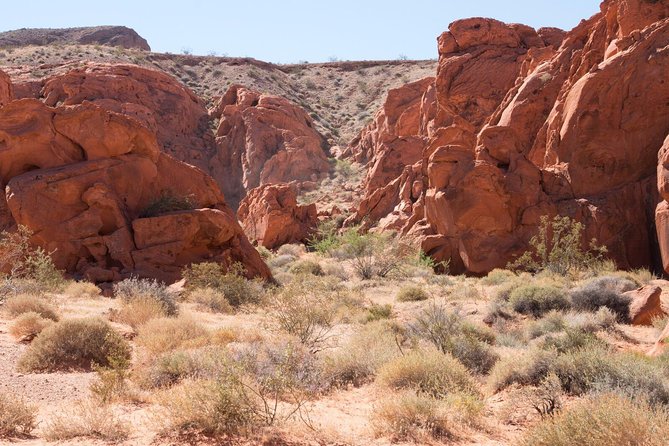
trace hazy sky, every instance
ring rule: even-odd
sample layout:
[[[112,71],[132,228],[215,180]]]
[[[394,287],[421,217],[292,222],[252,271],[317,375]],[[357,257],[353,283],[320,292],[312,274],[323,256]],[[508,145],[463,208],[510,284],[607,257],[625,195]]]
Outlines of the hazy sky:
[[[66,27],[100,25],[125,25],[133,28],[146,38],[154,51],[178,53],[187,50],[197,54],[217,53],[232,56],[247,56],[272,62],[325,61],[334,57],[342,60],[393,59],[403,54],[412,59],[436,58],[436,38],[455,19],[476,16],[492,17],[508,22],[524,23],[535,27],[550,26],[570,29],[599,10],[599,0],[516,0],[510,1],[488,0],[354,0],[323,1],[291,0],[183,1],[129,0],[98,1],[82,0],[21,0],[3,3],[0,18],[0,30],[30,27]]]

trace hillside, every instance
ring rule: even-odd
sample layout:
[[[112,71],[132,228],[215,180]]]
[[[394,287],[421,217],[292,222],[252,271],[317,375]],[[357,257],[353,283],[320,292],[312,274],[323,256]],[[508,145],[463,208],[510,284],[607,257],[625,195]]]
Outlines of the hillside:
[[[103,45],[128,49],[150,50],[148,42],[132,29],[122,26],[98,26],[94,27],[55,29],[24,28],[0,33],[0,48],[9,48],[31,46],[45,46],[78,44],[93,45]]]

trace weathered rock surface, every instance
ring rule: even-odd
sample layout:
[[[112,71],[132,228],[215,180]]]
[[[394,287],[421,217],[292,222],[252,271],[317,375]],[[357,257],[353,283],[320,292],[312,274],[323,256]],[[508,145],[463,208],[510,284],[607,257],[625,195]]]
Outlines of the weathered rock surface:
[[[661,301],[662,289],[657,286],[648,286],[624,293],[624,295],[630,298],[629,319],[633,325],[644,325],[648,326],[652,325],[654,319],[665,315]]]
[[[609,248],[610,254],[620,267],[653,266],[658,254],[655,220],[666,267],[669,263],[669,206],[664,201],[658,207],[657,176],[660,194],[664,194],[665,161],[667,149],[659,150],[669,131],[669,84],[660,79],[669,67],[669,6],[662,2],[648,2],[641,0],[608,0],[602,3],[602,12],[565,34],[553,29],[535,31],[527,27],[478,18],[455,22],[438,40],[440,56],[433,108],[423,107],[407,121],[422,122],[419,136],[425,138],[420,161],[392,182],[366,196],[355,219],[373,214],[372,223],[383,229],[392,227],[417,238],[423,249],[438,260],[450,260],[452,271],[482,274],[507,263],[526,249],[542,215],[568,215],[586,224],[584,243],[594,236]],[[383,129],[370,139],[383,139]]]
[[[329,170],[323,137],[314,129],[311,119],[303,110],[286,99],[275,96],[261,94],[236,85],[230,88],[211,112],[212,117],[220,120],[216,134],[217,152],[211,162],[211,174],[219,183],[228,201],[235,208],[248,191],[261,185],[295,181],[314,181],[326,174]]]
[[[122,47],[128,49],[132,48],[150,51],[150,45],[133,29],[122,26],[100,26],[98,27],[66,28],[62,29],[40,29],[34,28],[13,30],[0,33],[0,47],[18,47],[32,45],[39,46],[61,44],[96,44],[109,46]]]
[[[240,204],[237,215],[245,232],[251,241],[270,249],[274,249],[286,244],[304,242],[312,235],[318,224],[318,213],[315,204],[300,206],[297,202],[297,193],[295,185],[282,183],[261,186],[250,191]]]
[[[0,179],[6,191],[0,211],[3,230],[23,224],[34,233],[32,241],[51,252],[57,266],[76,276],[82,276],[98,282],[118,280],[131,274],[173,281],[179,278],[182,267],[194,262],[215,261],[228,265],[237,262],[243,263],[249,276],[271,278],[269,270],[246,237],[213,179],[197,168],[177,160],[163,151],[156,133],[139,120],[101,106],[108,103],[98,101],[52,107],[34,99],[21,99],[0,108]],[[167,195],[189,198],[195,209],[169,212],[166,208],[152,216],[144,216],[146,207]]]

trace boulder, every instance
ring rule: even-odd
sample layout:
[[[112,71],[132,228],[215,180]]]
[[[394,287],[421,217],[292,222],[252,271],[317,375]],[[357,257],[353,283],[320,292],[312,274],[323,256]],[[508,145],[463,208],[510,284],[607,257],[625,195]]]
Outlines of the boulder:
[[[662,289],[657,286],[646,286],[639,289],[624,293],[624,295],[630,298],[629,319],[633,325],[645,325],[650,326],[655,318],[661,317],[665,315],[662,305],[661,299]]]
[[[306,242],[318,226],[318,213],[315,204],[301,206],[297,204],[297,198],[296,187],[292,184],[281,183],[261,186],[250,191],[240,204],[237,215],[246,234],[252,242],[270,249],[274,249],[286,244]]]
[[[51,107],[33,99],[13,101],[0,109],[0,174],[6,190],[6,199],[0,209],[5,230],[21,224],[33,232],[32,242],[45,248],[52,256],[57,267],[77,277],[84,277],[97,282],[111,282],[135,275],[171,282],[179,279],[181,269],[191,263],[214,261],[229,266],[239,261],[243,264],[249,277],[271,278],[271,273],[247,239],[214,180],[198,168],[182,162],[163,152],[157,136],[140,121],[89,102],[78,105]],[[180,200],[189,206],[172,209],[168,198]]]
[[[211,174],[219,183],[229,203],[235,208],[248,191],[261,185],[295,181],[315,181],[328,173],[330,168],[327,158],[324,139],[314,128],[312,120],[300,107],[281,97],[263,94],[235,85],[230,88],[211,111],[211,117],[220,120],[216,133],[216,154],[211,161]]]

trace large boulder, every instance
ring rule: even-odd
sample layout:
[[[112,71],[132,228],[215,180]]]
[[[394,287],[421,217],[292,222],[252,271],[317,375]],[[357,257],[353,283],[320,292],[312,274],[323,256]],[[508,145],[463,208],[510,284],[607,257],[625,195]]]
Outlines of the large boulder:
[[[221,186],[229,203],[235,208],[248,191],[261,185],[295,181],[314,181],[324,176],[330,169],[326,154],[324,138],[315,130],[311,119],[300,107],[281,97],[263,94],[235,85],[230,88],[211,111],[211,117],[220,120],[216,133],[217,154],[211,160],[211,173]]]
[[[295,185],[282,183],[261,186],[250,191],[240,204],[237,214],[244,230],[250,240],[269,249],[275,249],[285,244],[306,242],[316,229],[318,222],[318,214],[315,204],[300,206],[297,202],[297,193]]]
[[[624,293],[630,300],[629,315],[629,319],[633,325],[645,325],[650,326],[655,318],[659,318],[665,316],[661,301],[662,289],[657,286],[646,286],[639,289]]]
[[[4,230],[23,225],[33,232],[32,241],[51,253],[56,266],[77,277],[84,277],[99,282],[118,280],[133,274],[169,281],[177,280],[183,266],[203,261],[215,261],[227,265],[241,261],[250,277],[271,278],[269,270],[247,239],[213,179],[197,168],[180,161],[163,152],[156,135],[136,119],[89,102],[80,105],[51,107],[33,99],[23,99],[0,108],[0,176],[6,191],[6,200],[0,208]],[[168,198],[180,200],[188,205],[173,209]]]

